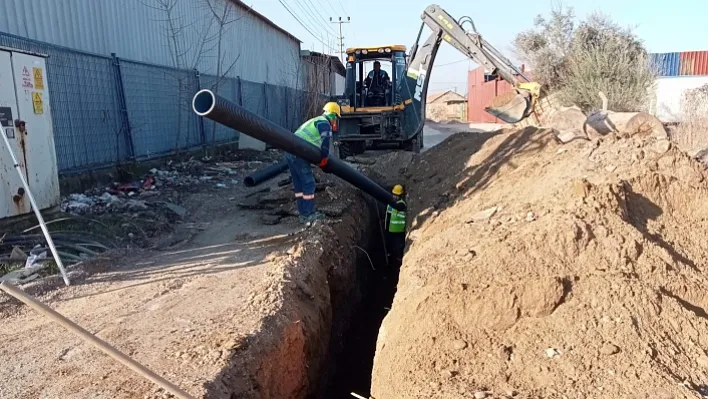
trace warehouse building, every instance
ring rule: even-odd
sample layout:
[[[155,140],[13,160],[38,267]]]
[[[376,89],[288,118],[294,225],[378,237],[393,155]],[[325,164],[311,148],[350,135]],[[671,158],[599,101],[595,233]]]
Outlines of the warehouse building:
[[[121,58],[182,69],[197,69],[203,74],[217,75],[217,59],[221,60],[223,75],[252,81],[294,87],[300,70],[300,40],[239,0],[6,0],[3,3],[4,12],[0,14],[0,31],[26,38],[91,53],[108,56],[114,53]],[[222,22],[221,56],[217,55],[219,33]]]

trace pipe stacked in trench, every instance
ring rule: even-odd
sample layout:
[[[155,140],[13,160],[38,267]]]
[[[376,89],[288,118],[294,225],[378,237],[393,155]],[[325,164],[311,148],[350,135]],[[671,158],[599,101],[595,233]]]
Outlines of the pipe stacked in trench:
[[[320,149],[295,135],[286,129],[241,107],[234,103],[215,94],[211,90],[205,89],[195,94],[192,104],[196,114],[236,130],[296,156],[314,165],[318,165],[322,159]],[[396,203],[394,196],[372,180],[355,170],[339,159],[331,158],[323,169],[324,172],[333,174],[339,177],[367,193],[379,201],[400,210],[405,210],[405,204]]]

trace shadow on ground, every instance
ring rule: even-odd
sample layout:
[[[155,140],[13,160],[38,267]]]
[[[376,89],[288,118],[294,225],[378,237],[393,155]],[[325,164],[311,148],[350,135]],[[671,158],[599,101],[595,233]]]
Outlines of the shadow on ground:
[[[74,296],[69,299],[78,299],[126,290],[140,286],[170,280],[223,273],[238,269],[256,266],[265,262],[268,255],[273,251],[285,248],[294,241],[297,237],[282,235],[216,245],[196,247],[166,252],[152,255],[147,259],[130,262],[123,260],[119,269],[112,270],[104,269],[104,273],[96,274],[82,281],[77,281],[75,285],[103,283],[131,282],[130,284],[84,295]]]

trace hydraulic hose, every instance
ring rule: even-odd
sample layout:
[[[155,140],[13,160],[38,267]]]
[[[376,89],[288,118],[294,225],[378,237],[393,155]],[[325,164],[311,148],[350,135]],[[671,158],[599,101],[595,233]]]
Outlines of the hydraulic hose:
[[[274,147],[292,154],[314,165],[318,165],[321,160],[321,153],[319,148],[296,136],[291,132],[280,126],[247,110],[228,100],[216,95],[211,90],[205,89],[195,94],[192,105],[196,114],[226,126],[269,144]],[[400,210],[405,210],[405,205],[397,202],[393,195],[372,180],[355,170],[339,159],[331,158],[323,169],[324,173],[332,173],[367,193],[379,201]]]

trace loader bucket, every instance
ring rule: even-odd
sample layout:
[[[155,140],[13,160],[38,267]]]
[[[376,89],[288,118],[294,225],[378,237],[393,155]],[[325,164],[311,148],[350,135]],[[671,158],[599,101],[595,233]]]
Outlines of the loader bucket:
[[[507,123],[513,124],[519,122],[525,118],[528,114],[531,103],[531,99],[530,96],[515,92],[509,92],[496,97],[489,106],[485,108],[485,111]]]

